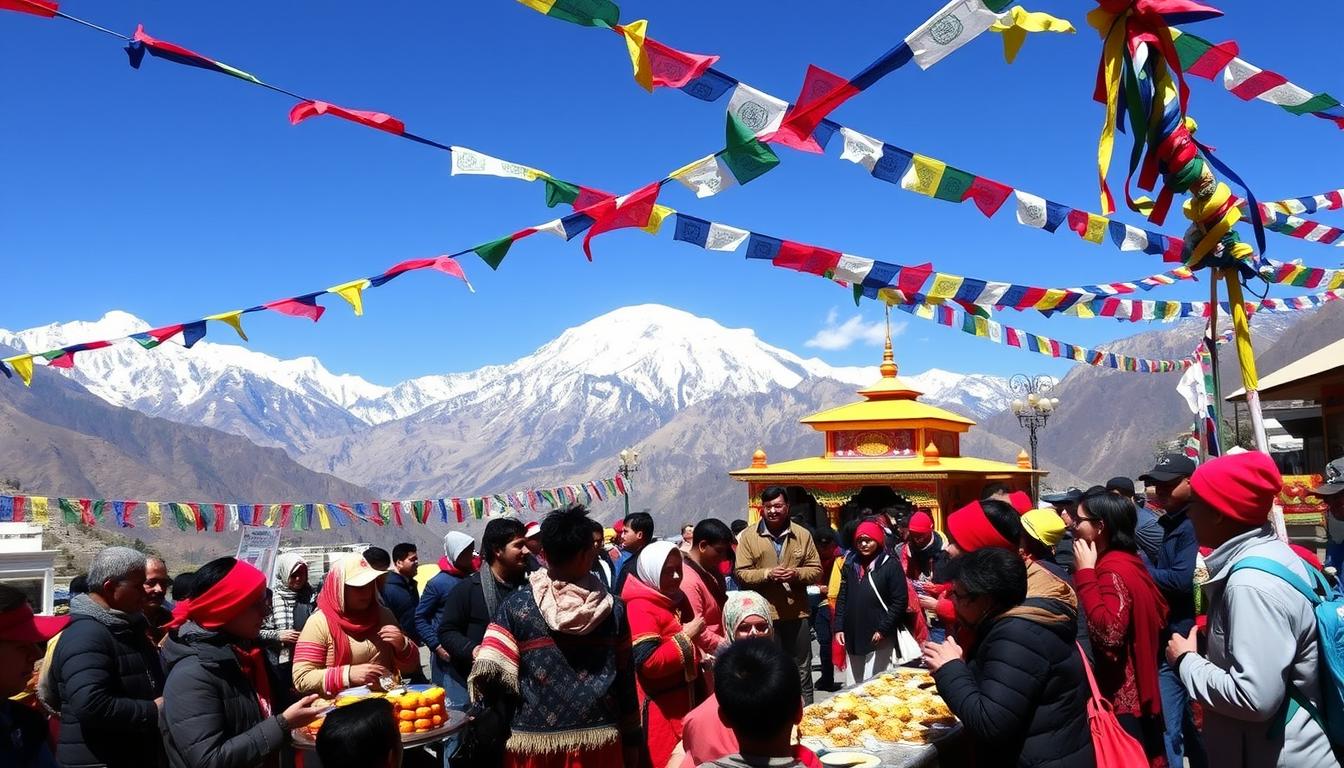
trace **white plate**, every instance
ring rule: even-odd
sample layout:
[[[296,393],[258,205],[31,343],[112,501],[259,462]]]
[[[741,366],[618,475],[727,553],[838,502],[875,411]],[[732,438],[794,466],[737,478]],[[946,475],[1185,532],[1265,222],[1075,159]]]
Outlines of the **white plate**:
[[[839,768],[877,768],[881,763],[880,759],[874,754],[849,750],[829,752],[819,757],[820,762],[824,765]]]

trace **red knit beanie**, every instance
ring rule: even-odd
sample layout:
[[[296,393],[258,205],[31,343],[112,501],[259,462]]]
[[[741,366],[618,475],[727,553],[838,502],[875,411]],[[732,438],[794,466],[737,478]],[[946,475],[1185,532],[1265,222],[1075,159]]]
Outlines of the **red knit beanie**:
[[[1022,491],[1013,491],[1008,498],[1009,503],[1019,515],[1023,515],[1035,508],[1028,494]]]
[[[1282,488],[1282,477],[1274,462],[1267,454],[1257,451],[1248,452],[1215,458],[1197,468],[1190,481],[1192,489],[1199,499],[1223,516],[1250,525],[1263,525],[1267,520],[1274,500]]]
[[[1008,541],[994,527],[986,515],[980,503],[975,501],[953,512],[947,519],[948,531],[959,549],[966,553],[986,548],[1016,549],[1017,543]]]
[[[933,532],[933,521],[930,515],[923,511],[918,511],[910,518],[908,526],[908,532],[915,534],[925,534]]]
[[[865,536],[873,540],[880,546],[885,546],[886,537],[885,532],[882,527],[875,522],[868,520],[860,523],[857,527],[855,533],[855,543],[860,538]]]

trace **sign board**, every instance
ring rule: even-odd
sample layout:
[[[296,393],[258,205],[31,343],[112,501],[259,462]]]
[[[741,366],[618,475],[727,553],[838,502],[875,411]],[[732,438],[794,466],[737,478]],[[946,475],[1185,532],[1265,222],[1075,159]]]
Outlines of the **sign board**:
[[[280,542],[281,530],[277,528],[244,526],[242,532],[236,559],[256,567],[267,579],[268,585],[273,579]]]

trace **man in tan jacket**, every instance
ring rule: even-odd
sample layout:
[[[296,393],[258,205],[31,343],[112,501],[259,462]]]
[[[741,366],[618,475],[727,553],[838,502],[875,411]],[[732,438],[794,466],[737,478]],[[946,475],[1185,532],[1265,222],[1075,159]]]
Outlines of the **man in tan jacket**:
[[[805,702],[813,701],[812,658],[808,606],[807,585],[815,583],[821,574],[820,558],[809,529],[791,522],[786,488],[773,486],[761,492],[762,519],[756,527],[749,527],[740,534],[736,558],[736,579],[743,588],[756,591],[770,604],[775,636],[797,664]]]

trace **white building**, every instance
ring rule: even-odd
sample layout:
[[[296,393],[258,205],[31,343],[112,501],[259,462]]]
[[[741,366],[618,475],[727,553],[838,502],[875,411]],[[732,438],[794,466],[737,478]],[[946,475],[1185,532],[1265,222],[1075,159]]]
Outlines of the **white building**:
[[[53,613],[54,570],[56,551],[42,549],[42,530],[40,526],[17,522],[0,522],[0,582],[22,590],[39,613]]]

